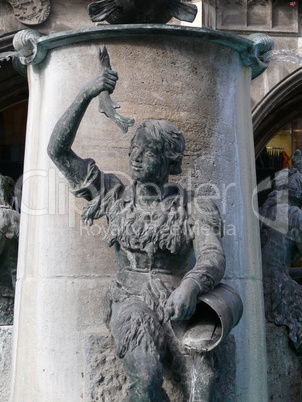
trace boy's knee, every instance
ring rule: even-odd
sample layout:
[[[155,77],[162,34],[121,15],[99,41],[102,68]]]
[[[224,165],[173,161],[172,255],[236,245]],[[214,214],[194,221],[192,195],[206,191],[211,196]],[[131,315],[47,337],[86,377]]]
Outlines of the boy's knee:
[[[130,386],[132,398],[131,401],[156,401],[160,400],[162,381],[162,363],[154,356],[139,352],[138,349],[129,353],[129,351],[124,358],[124,365],[130,380],[131,386]]]

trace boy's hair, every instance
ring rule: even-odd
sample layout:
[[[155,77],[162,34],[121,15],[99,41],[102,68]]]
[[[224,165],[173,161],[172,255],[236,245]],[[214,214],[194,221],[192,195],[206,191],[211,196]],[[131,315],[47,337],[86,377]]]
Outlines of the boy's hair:
[[[135,139],[137,134],[142,131],[148,133],[151,137],[155,139],[162,148],[165,156],[168,160],[170,165],[169,173],[172,175],[176,175],[181,173],[181,165],[183,157],[185,146],[185,140],[183,135],[176,127],[176,126],[169,122],[164,120],[147,120],[138,128],[135,135],[132,139],[130,149],[131,150]]]

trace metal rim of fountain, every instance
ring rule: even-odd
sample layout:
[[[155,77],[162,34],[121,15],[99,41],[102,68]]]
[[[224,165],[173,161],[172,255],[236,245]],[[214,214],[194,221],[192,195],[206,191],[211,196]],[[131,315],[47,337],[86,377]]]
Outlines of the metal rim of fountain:
[[[49,50],[76,43],[108,38],[141,36],[152,35],[167,35],[199,38],[212,43],[216,43],[230,48],[236,50],[240,55],[244,66],[252,68],[252,78],[256,78],[259,75],[268,67],[268,63],[264,62],[262,55],[273,49],[273,40],[267,35],[263,34],[251,35],[250,39],[246,39],[236,35],[206,28],[186,27],[173,25],[153,24],[122,24],[120,25],[106,25],[93,27],[77,30],[66,31],[43,36],[35,30],[24,30],[20,31],[15,35],[13,45],[19,53],[18,58],[20,65],[39,64],[44,60]]]

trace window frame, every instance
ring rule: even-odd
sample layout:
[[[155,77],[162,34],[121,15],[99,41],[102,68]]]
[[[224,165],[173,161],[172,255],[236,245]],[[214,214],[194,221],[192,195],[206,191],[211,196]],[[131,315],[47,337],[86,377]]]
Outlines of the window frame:
[[[299,1],[295,1],[295,6],[293,6],[293,14],[292,23],[286,26],[278,25],[274,26],[273,15],[273,4],[275,0],[238,0],[243,3],[242,6],[244,13],[244,25],[227,24],[223,22],[224,15],[223,13],[226,9],[225,5],[226,1],[231,1],[229,0],[217,0],[216,7],[216,21],[217,29],[228,31],[233,31],[250,33],[257,32],[267,32],[271,34],[275,32],[277,34],[283,33],[294,35],[298,35],[299,31]],[[248,20],[248,2],[252,1],[267,1],[269,7],[269,11],[268,22],[266,25],[249,25]],[[291,0],[287,0],[290,6]]]

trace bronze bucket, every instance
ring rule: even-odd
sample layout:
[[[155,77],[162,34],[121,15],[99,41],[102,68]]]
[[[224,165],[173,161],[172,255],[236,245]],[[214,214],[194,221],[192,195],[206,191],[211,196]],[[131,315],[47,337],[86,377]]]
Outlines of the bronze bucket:
[[[190,320],[178,321],[171,321],[171,328],[177,340],[180,349],[183,353],[194,352],[204,353],[213,350],[230,332],[238,323],[243,313],[243,305],[240,297],[231,286],[223,284],[219,284],[214,290],[200,296],[200,301],[197,306],[194,314]]]

